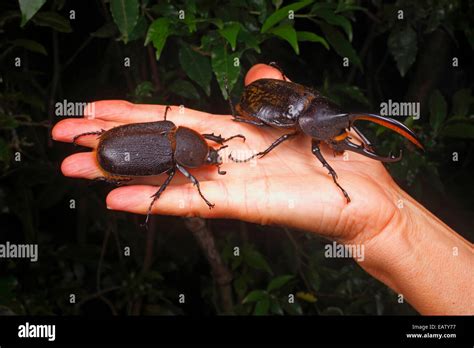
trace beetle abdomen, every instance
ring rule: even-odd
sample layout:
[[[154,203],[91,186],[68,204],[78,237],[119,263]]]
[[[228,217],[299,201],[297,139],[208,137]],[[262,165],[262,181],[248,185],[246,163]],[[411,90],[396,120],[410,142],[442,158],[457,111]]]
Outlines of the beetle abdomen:
[[[158,122],[133,124],[116,127],[106,132],[101,136],[97,150],[97,159],[101,168],[107,172],[114,175],[129,176],[147,176],[160,174],[173,167],[173,145],[171,139],[174,139],[175,125],[168,121],[162,121]]]
[[[238,113],[245,117],[253,117],[258,119],[269,125],[280,127],[294,127],[299,116],[316,96],[314,91],[301,85],[286,81],[274,79],[259,79],[248,85],[245,89],[240,102],[237,106]]]

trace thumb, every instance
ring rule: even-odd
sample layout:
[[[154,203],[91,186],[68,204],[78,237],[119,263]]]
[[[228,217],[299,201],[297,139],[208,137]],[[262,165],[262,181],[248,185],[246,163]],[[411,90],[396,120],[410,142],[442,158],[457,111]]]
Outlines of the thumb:
[[[245,86],[259,79],[266,78],[276,79],[283,80],[282,72],[276,68],[272,66],[264,64],[257,64],[251,67],[246,75],[245,80]]]

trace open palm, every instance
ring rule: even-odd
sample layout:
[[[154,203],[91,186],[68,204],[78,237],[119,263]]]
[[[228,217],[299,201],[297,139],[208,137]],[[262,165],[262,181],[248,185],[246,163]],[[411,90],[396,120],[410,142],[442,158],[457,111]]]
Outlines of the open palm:
[[[172,105],[167,117],[178,126],[186,126],[202,133],[215,133],[227,137],[242,133],[247,139],[245,143],[238,139],[230,140],[228,148],[221,152],[224,156],[223,170],[227,171],[227,175],[219,175],[215,167],[203,167],[189,171],[200,181],[202,193],[216,206],[210,210],[192,184],[181,174],[177,175],[153,207],[153,212],[158,214],[186,216],[199,216],[207,218],[232,218],[264,224],[278,224],[314,232],[343,241],[364,241],[379,233],[396,216],[399,191],[393,189],[396,185],[381,163],[353,153],[335,157],[327,147],[322,148],[323,154],[338,175],[340,184],[348,192],[352,201],[348,203],[326,170],[311,152],[311,139],[303,134],[280,145],[266,156],[246,163],[234,163],[226,159],[228,154],[247,156],[267,148],[283,131],[265,127],[259,127],[232,121],[230,115],[214,115],[189,109],[182,110]],[[162,120],[165,106],[153,105],[137,105],[122,101],[102,101],[94,103],[94,118],[66,119],[56,124],[53,130],[53,139],[71,143],[74,136],[81,133],[108,129],[127,123],[148,122]],[[107,198],[107,206],[111,209],[146,214],[151,198],[167,175],[136,179],[126,186],[119,187],[111,191]],[[102,176],[93,151],[74,154],[65,159],[61,168],[65,176],[93,179]],[[260,78],[281,78],[281,74],[274,68],[259,64],[250,70],[246,78],[246,84]],[[92,135],[79,138],[77,143],[94,149],[98,142],[97,137]]]

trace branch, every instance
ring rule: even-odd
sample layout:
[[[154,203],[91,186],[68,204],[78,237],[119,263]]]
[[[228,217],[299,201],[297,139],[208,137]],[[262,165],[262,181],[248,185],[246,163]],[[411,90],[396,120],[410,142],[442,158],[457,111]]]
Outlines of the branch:
[[[204,219],[196,217],[191,218],[185,218],[184,221],[186,226],[194,235],[198,243],[205,255],[211,267],[213,278],[215,279],[220,294],[221,302],[224,313],[232,313],[233,308],[232,289],[231,287],[232,275],[228,267],[224,264],[220,255],[216,247],[214,237],[211,231],[207,227]]]

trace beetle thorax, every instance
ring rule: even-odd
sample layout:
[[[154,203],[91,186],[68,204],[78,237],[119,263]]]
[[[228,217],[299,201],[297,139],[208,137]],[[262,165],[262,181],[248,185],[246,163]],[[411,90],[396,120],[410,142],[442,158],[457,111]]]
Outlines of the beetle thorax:
[[[191,168],[195,168],[205,164],[208,157],[209,147],[207,143],[201,135],[192,129],[184,127],[179,127],[176,132],[175,138],[176,142],[175,146],[174,155],[175,161],[180,165]]]
[[[318,140],[324,140],[331,139],[339,134],[349,126],[348,114],[342,112],[328,101],[324,99],[320,99],[320,100],[312,102],[309,106],[300,116],[298,120],[299,126],[304,133]]]

